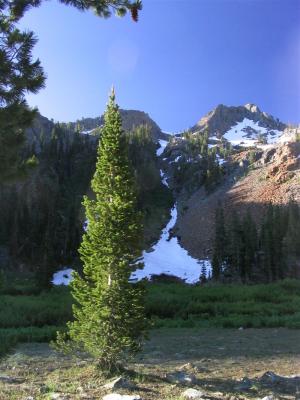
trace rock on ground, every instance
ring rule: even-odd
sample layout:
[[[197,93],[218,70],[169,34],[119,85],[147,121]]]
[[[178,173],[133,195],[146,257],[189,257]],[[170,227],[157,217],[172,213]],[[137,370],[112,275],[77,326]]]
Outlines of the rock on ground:
[[[112,393],[107,395],[106,395],[101,399],[104,400],[141,400],[141,397],[138,395],[123,395],[116,393]]]
[[[197,380],[194,374],[188,374],[182,371],[178,371],[176,372],[167,374],[166,376],[166,380],[171,383],[184,384],[191,384],[196,383]]]
[[[66,397],[60,393],[52,393],[49,398],[51,400],[65,400],[69,397]]]
[[[136,388],[136,385],[131,382],[125,378],[121,377],[119,377],[104,385],[103,388],[108,389],[128,389],[132,390]]]
[[[188,399],[201,399],[204,394],[203,392],[192,388],[189,388],[182,393],[182,397]]]
[[[246,391],[252,388],[253,382],[248,378],[246,377],[245,376],[235,388],[236,390],[241,391]]]
[[[24,380],[17,378],[6,376],[0,376],[0,382],[11,384],[20,383],[22,383]]]

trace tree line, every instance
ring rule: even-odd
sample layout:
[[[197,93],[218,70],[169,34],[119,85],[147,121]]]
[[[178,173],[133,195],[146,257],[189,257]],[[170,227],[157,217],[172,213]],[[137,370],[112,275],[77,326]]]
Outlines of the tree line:
[[[255,220],[249,210],[245,215],[241,216],[234,212],[225,218],[223,207],[219,206],[216,211],[215,220],[215,228],[212,263],[212,278],[216,281],[237,281],[245,283],[260,282],[268,283],[289,277],[299,277],[300,243],[300,206],[292,200],[287,206],[269,204],[263,217],[259,224]]]
[[[207,131],[202,134],[194,134],[190,132],[184,132],[183,135],[184,140],[181,144],[182,148],[182,156],[173,171],[175,186],[181,190],[183,186],[189,193],[191,193],[203,185],[208,192],[212,192],[221,181],[224,175],[224,168],[221,160],[227,157],[233,152],[230,144],[223,142],[218,142],[218,145],[211,145],[208,132]]]
[[[82,198],[86,194],[93,196],[90,189],[90,182],[95,169],[98,142],[99,138],[70,131],[59,124],[55,124],[51,132],[40,132],[39,137],[31,144],[24,148],[22,156],[23,160],[27,160],[29,156],[35,166],[23,181],[18,180],[15,184],[0,184],[0,248],[8,250],[10,263],[6,267],[13,268],[23,264],[25,268],[31,270],[36,274],[38,285],[42,287],[49,287],[51,275],[61,266],[70,265],[76,266],[79,262],[77,250],[80,244],[85,220],[82,204]],[[124,145],[127,149],[135,179],[138,209],[143,211],[143,221],[145,229],[144,242],[152,240],[156,233],[152,234],[153,226],[152,220],[157,216],[158,232],[161,228],[159,220],[162,214],[167,213],[173,201],[170,191],[162,185],[156,155],[156,144],[153,140],[147,126],[140,126],[131,131],[124,134]]]

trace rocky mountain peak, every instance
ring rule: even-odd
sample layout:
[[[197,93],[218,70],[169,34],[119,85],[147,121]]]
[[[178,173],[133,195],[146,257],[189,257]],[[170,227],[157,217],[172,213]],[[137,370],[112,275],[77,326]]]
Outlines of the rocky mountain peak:
[[[260,109],[259,108],[256,104],[250,103],[246,103],[244,107],[248,110],[253,113],[261,113]]]
[[[209,136],[226,137],[227,132],[236,133],[240,133],[240,138],[251,139],[256,139],[260,137],[274,139],[276,137],[280,136],[286,127],[286,125],[265,112],[262,112],[256,104],[248,103],[243,106],[228,106],[221,104],[201,118],[191,129],[192,132],[199,133],[208,132]]]

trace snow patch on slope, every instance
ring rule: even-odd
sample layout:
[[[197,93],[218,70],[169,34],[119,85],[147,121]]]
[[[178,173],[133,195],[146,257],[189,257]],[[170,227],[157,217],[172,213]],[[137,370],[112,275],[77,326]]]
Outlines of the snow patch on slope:
[[[160,138],[159,143],[160,147],[157,149],[156,154],[158,157],[161,156],[161,155],[164,151],[168,143],[168,141],[161,139]]]
[[[87,135],[91,135],[94,130],[95,129],[90,129],[92,130],[81,131],[80,134]]]
[[[161,169],[160,171],[160,175],[163,185],[167,186],[169,189],[169,187],[166,176],[165,175]]]
[[[68,285],[72,280],[73,279],[72,276],[73,269],[69,268],[65,269],[60,270],[53,274],[53,276],[52,283],[55,285]]]
[[[224,134],[224,138],[228,140],[231,144],[236,145],[241,145],[245,147],[249,147],[256,146],[260,141],[259,139],[263,138],[267,144],[274,144],[278,143],[280,137],[282,136],[283,132],[278,130],[274,130],[270,129],[260,126],[258,122],[254,122],[254,121],[247,118],[244,118],[243,122],[239,122],[231,128]]]
[[[297,134],[299,134],[300,132],[300,130],[296,128],[292,129],[286,129],[281,137],[280,137],[278,142],[281,144],[289,143],[290,142],[294,142],[296,139]]]
[[[171,211],[171,218],[167,225],[162,232],[162,234],[157,244],[153,247],[152,251],[148,252],[144,251],[142,260],[144,263],[144,268],[136,270],[132,275],[132,279],[137,280],[145,278],[151,278],[152,275],[158,275],[163,274],[176,276],[184,280],[188,283],[198,283],[201,272],[201,268],[204,262],[205,264],[208,277],[211,273],[211,263],[207,260],[198,261],[190,256],[186,250],[180,246],[177,237],[170,237],[170,231],[175,225],[177,218],[177,208],[175,204]]]
[[[219,165],[224,165],[222,164],[226,163],[226,160],[222,158],[221,158],[219,154],[216,154],[216,158]]]

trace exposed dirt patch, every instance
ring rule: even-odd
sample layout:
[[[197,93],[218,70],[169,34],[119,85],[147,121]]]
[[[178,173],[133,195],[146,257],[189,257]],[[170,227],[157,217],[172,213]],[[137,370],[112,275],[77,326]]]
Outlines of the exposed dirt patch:
[[[137,387],[132,393],[140,395],[143,400],[156,400],[179,399],[186,386],[170,383],[165,379],[166,375],[176,371],[183,371],[196,377],[196,382],[187,386],[203,391],[206,399],[255,399],[274,394],[276,399],[298,399],[297,386],[290,380],[285,383],[273,383],[265,373],[270,370],[281,376],[300,375],[300,334],[299,330],[275,329],[248,330],[186,329],[174,329],[172,330],[161,330],[152,332],[150,341],[146,343],[144,352],[130,365],[131,373],[127,376]],[[27,344],[18,347],[14,353],[0,363],[0,400],[24,400],[31,396],[36,400],[49,399],[57,393],[60,399],[101,399],[108,391],[102,388],[105,380],[97,375],[91,359],[81,359],[62,356],[51,350],[47,344]],[[119,389],[118,393],[129,393],[124,389]],[[2,376],[10,379],[1,379]]]

